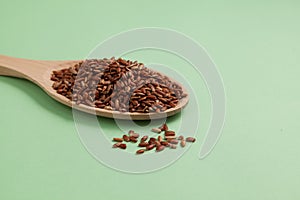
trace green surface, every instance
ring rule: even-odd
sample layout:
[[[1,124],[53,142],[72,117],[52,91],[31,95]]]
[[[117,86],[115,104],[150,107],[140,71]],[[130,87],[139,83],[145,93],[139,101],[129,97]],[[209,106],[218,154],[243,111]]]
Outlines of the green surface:
[[[197,158],[204,132],[199,131],[197,143],[179,160],[169,167],[154,173],[139,175],[127,174],[115,171],[102,165],[87,152],[81,143],[75,129],[71,110],[48,97],[41,89],[27,81],[6,77],[0,77],[1,104],[0,125],[0,199],[7,200],[58,199],[141,199],[146,200],[155,198],[164,199],[210,199],[214,200],[229,199],[249,200],[256,199],[270,200],[283,199],[295,200],[300,198],[299,186],[300,182],[300,136],[299,132],[300,104],[299,84],[300,26],[299,1],[225,1],[179,1],[104,1],[1,1],[0,3],[0,54],[36,59],[75,59],[84,58],[93,47],[108,37],[119,32],[138,27],[152,26],[170,28],[184,33],[195,39],[205,47],[217,65],[223,77],[227,95],[227,116],[223,134],[213,152],[202,161]]]

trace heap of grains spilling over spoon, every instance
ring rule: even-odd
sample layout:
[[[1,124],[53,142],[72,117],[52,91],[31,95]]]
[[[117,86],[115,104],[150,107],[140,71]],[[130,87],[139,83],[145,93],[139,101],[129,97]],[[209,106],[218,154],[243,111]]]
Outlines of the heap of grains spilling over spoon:
[[[51,79],[55,83],[51,86],[59,93],[77,104],[81,104],[92,107],[122,112],[136,112],[140,113],[163,112],[169,109],[176,107],[180,100],[188,96],[183,90],[182,87],[165,76],[144,66],[143,64],[136,61],[125,60],[121,58],[117,59],[113,57],[110,59],[92,59],[83,61],[69,68],[53,72]]]

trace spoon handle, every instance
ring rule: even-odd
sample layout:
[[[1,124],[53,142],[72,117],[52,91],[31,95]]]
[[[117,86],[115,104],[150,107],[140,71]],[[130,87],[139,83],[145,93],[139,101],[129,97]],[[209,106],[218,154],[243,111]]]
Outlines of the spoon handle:
[[[7,76],[22,78],[29,79],[27,80],[32,80],[36,77],[41,75],[46,70],[47,66],[44,61],[39,61],[24,59],[11,57],[3,55],[0,55],[0,75]]]
[[[25,66],[24,65],[23,60],[21,59],[14,58],[2,55],[0,55],[0,75],[16,77],[22,78],[26,78],[24,77],[24,73],[22,73],[21,67]]]

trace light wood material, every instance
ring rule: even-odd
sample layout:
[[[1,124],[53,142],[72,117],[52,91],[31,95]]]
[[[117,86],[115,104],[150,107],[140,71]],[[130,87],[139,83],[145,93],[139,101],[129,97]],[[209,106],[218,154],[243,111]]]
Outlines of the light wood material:
[[[175,108],[169,109],[162,113],[135,113],[125,112],[111,111],[103,109],[95,108],[83,105],[78,105],[74,103],[65,97],[57,93],[52,87],[53,81],[50,80],[51,75],[53,70],[57,70],[69,67],[80,61],[52,61],[32,60],[9,57],[9,56],[0,55],[0,75],[7,76],[22,78],[29,80],[36,84],[40,87],[50,96],[61,103],[74,108],[78,110],[97,115],[110,118],[123,119],[143,120],[165,118],[163,117],[171,116],[181,111],[187,104],[189,99],[188,96],[180,101]],[[185,92],[187,91],[183,88]]]

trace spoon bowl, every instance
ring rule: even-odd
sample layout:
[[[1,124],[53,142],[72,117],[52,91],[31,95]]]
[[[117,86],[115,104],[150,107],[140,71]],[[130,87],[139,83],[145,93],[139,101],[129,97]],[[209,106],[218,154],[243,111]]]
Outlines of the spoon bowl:
[[[33,60],[17,58],[10,57],[8,56],[0,55],[0,75],[27,79],[28,80],[34,83],[44,90],[48,95],[59,102],[68,106],[84,112],[96,115],[110,118],[123,119],[141,120],[158,119],[168,117],[174,115],[179,112],[188,104],[189,98],[188,96],[180,100],[176,106],[176,107],[168,109],[165,111],[160,113],[156,112],[150,113],[126,112],[122,112],[103,109],[88,106],[81,104],[78,105],[64,96],[57,93],[52,87],[53,81],[50,80],[52,72],[55,70],[59,70],[71,67],[80,62],[82,60],[64,61],[55,61]],[[171,80],[182,87],[184,92],[187,93],[185,88],[179,83],[173,80]]]

